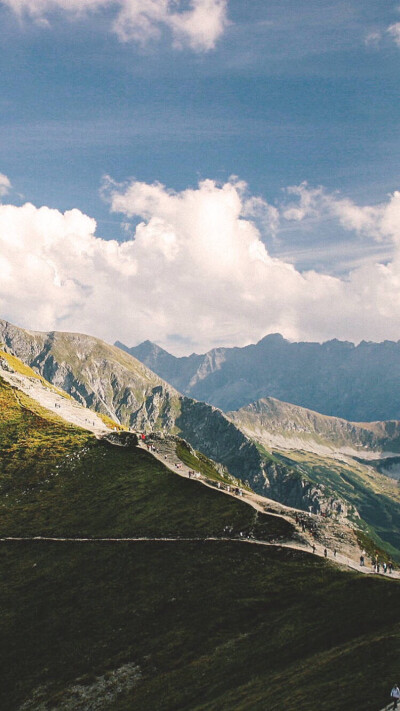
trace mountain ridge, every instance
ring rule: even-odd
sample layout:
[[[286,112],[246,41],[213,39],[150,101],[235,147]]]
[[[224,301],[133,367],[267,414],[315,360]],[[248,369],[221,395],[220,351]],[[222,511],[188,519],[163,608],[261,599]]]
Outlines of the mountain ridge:
[[[226,411],[232,411],[265,397],[272,397],[328,415],[339,417],[355,422],[400,419],[400,342],[386,340],[379,343],[363,341],[356,345],[350,342],[333,339],[320,344],[315,342],[290,342],[278,334],[269,334],[257,343],[242,347],[216,348],[203,355],[196,354],[180,358],[173,356],[162,349],[162,354],[158,354],[151,341],[132,348],[123,346],[124,350],[137,357],[147,364],[150,358],[152,370],[184,394],[210,403]]]

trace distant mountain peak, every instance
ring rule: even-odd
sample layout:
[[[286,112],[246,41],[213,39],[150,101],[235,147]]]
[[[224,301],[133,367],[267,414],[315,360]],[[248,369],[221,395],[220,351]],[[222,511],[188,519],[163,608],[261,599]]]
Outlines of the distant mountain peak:
[[[272,334],[268,334],[258,341],[257,345],[259,345],[267,343],[288,343],[290,342],[281,335],[283,334],[277,333],[270,333]]]

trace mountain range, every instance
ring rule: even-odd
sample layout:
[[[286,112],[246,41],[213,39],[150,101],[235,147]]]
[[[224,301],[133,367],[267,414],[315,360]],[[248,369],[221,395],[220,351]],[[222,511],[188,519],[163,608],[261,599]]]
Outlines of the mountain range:
[[[128,352],[185,395],[207,402],[226,411],[235,410],[265,397],[271,397],[298,405],[325,414],[359,422],[395,419],[400,419],[400,342],[385,341],[381,343],[363,342],[357,345],[335,339],[324,343],[290,342],[278,334],[270,334],[254,345],[249,345],[242,348],[216,348],[203,355],[192,354],[186,357],[175,357],[148,340],[130,349],[119,341],[115,345]]]

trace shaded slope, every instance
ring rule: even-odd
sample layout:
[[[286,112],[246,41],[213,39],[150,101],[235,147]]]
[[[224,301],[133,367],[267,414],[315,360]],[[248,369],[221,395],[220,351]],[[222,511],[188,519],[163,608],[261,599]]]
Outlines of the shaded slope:
[[[11,711],[40,688],[36,701],[23,709],[39,711],[39,699],[49,701],[49,709],[76,711],[90,705],[77,706],[77,685],[83,692],[100,677],[130,665],[141,674],[129,690],[123,682],[113,697],[106,699],[98,689],[98,710],[177,711],[234,711],[276,709],[307,711],[311,708],[328,709],[347,711],[359,704],[359,689],[368,682],[368,693],[363,700],[363,709],[373,711],[382,707],[395,674],[399,647],[399,606],[398,583],[344,573],[309,556],[283,551],[256,550],[252,545],[215,542],[166,544],[90,544],[84,549],[66,543],[62,548],[43,543],[6,545],[0,549],[1,561],[0,602],[5,612],[0,621],[4,653],[1,658],[5,681],[0,690],[1,709]],[[19,605],[11,612],[9,602],[18,599]]]

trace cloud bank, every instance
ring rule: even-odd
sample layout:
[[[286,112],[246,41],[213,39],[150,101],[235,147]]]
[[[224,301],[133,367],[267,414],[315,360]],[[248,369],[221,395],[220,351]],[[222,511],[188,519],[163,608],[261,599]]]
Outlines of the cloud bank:
[[[132,346],[147,337],[176,352],[204,351],[216,345],[241,345],[255,341],[270,332],[280,332],[289,339],[323,340],[335,337],[356,340],[400,339],[400,192],[393,193],[383,205],[359,207],[350,200],[304,184],[288,190],[281,206],[272,208],[261,199],[250,197],[245,184],[233,179],[220,186],[210,179],[182,192],[169,191],[165,186],[134,181],[122,186],[108,179],[104,188],[112,211],[123,216],[123,221],[135,220],[132,236],[122,243],[96,237],[96,222],[76,209],[63,213],[47,207],[0,205],[0,316],[28,328],[42,330],[58,329],[88,332],[112,342],[117,338]],[[357,232],[366,240],[389,240],[393,247],[393,258],[389,264],[367,263],[341,278],[310,271],[301,273],[291,264],[270,255],[265,244],[279,225],[311,218],[317,221],[328,213],[346,229]],[[262,228],[256,225],[254,214],[263,216]]]
[[[228,23],[227,16],[227,0],[190,0],[189,7],[179,0],[0,0],[20,17],[26,15],[41,23],[48,23],[48,15],[57,10],[78,16],[90,12],[107,9],[114,10],[114,18],[112,22],[112,28],[122,42],[134,41],[142,45],[158,38],[163,28],[168,28],[172,34],[175,48],[187,46],[196,51],[207,51],[213,49]]]

